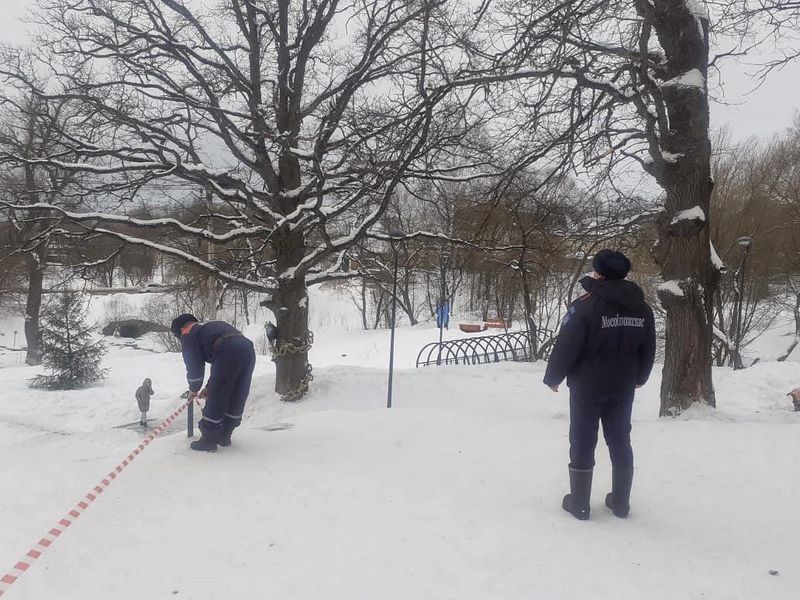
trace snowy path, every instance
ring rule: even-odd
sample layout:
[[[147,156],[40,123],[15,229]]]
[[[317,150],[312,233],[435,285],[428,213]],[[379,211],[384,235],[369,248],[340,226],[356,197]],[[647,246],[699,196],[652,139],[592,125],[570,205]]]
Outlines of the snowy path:
[[[695,411],[678,421],[656,420],[657,381],[649,386],[636,406],[634,432],[637,466],[631,519],[618,521],[601,507],[610,474],[604,449],[599,450],[591,522],[577,522],[559,509],[566,484],[566,396],[542,390],[540,366],[505,364],[475,368],[456,367],[399,372],[393,411],[385,410],[385,373],[377,370],[318,368],[313,395],[300,405],[282,405],[269,390],[268,364],[262,363],[247,421],[231,447],[212,455],[191,453],[180,429],[157,440],[8,593],[9,600],[183,598],[202,600],[240,598],[342,599],[703,598],[796,598],[800,580],[795,556],[800,525],[795,511],[800,497],[800,416],[789,412],[779,393],[790,383],[797,365],[765,365],[718,380],[720,412]],[[0,402],[0,452],[4,458],[0,481],[0,570],[14,563],[63,513],[140,440],[136,432],[110,428],[130,420],[129,384],[177,359],[121,349],[114,354],[110,381],[81,395],[49,396],[24,389],[21,368],[0,371],[9,392]],[[175,376],[155,386],[163,415],[173,410],[182,381]]]

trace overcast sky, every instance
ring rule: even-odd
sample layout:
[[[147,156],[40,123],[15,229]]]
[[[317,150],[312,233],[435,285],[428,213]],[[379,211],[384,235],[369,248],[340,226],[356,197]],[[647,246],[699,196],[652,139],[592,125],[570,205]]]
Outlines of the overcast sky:
[[[741,63],[727,62],[724,67],[723,74],[724,89],[713,89],[712,95],[721,99],[724,95],[725,104],[714,103],[711,110],[712,126],[716,128],[727,126],[736,140],[754,135],[767,138],[786,129],[791,125],[795,114],[800,108],[800,62],[791,65],[778,73],[774,73],[762,87],[754,91],[755,82],[748,73],[755,71],[755,67]],[[34,5],[34,0],[0,0],[0,42],[20,42],[25,40],[25,26],[18,21],[28,8]]]

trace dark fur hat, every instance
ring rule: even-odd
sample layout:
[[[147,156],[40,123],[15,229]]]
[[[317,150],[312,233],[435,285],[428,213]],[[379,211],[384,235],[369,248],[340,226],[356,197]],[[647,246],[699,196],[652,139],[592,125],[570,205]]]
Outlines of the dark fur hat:
[[[631,262],[624,254],[609,249],[605,249],[597,253],[593,260],[593,268],[595,272],[609,280],[617,280],[626,278],[631,269]]]

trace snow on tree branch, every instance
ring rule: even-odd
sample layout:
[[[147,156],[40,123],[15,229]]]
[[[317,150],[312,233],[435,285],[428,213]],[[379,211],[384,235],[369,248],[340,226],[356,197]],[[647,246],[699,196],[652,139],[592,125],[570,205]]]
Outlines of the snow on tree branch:
[[[706,88],[706,82],[705,78],[699,69],[693,69],[689,71],[662,83],[661,88],[676,87],[694,89],[696,89],[704,92]]]
[[[168,228],[206,240],[218,243],[227,243],[241,238],[265,236],[271,233],[273,229],[262,226],[257,226],[246,228],[235,228],[221,234],[216,234],[206,229],[189,226],[173,218],[144,219],[97,212],[72,212],[55,205],[40,203],[25,205],[14,205],[0,200],[0,206],[10,210],[27,212],[34,211],[49,211],[75,222],[87,221],[128,225],[141,228]]]
[[[671,222],[672,225],[676,225],[683,221],[695,221],[706,222],[706,215],[702,208],[698,206],[696,206],[689,209],[683,210],[676,214],[673,218]]]
[[[275,287],[269,285],[269,280],[260,281],[242,278],[230,273],[223,269],[190,253],[168,246],[116,231],[98,227],[94,227],[91,231],[98,234],[103,234],[131,245],[151,248],[161,254],[175,258],[214,274],[220,280],[252,290],[267,293],[274,291]],[[59,230],[60,234],[72,237],[75,233],[65,230]]]

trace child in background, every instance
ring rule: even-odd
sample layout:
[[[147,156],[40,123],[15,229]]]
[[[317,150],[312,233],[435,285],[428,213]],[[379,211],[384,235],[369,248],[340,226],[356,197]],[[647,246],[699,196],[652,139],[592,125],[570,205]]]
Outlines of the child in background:
[[[151,379],[146,378],[141,386],[136,390],[135,395],[141,415],[140,421],[140,425],[145,428],[147,427],[147,413],[150,407],[150,399],[154,392],[152,388],[152,384]]]

